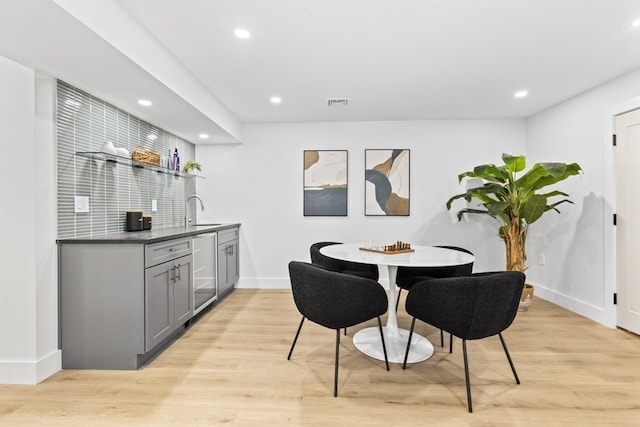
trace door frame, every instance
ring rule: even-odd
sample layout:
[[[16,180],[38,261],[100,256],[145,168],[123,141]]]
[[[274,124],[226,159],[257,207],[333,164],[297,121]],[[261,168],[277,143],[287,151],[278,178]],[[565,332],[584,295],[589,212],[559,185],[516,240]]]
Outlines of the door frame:
[[[612,105],[605,109],[603,152],[603,190],[604,202],[603,206],[604,262],[603,268],[604,272],[604,280],[603,323],[612,328],[617,328],[617,320],[616,307],[613,302],[613,294],[617,291],[616,258],[616,230],[613,224],[613,217],[616,207],[616,184],[615,149],[612,142],[612,136],[615,132],[615,117],[640,107],[640,96],[636,96],[620,104]]]

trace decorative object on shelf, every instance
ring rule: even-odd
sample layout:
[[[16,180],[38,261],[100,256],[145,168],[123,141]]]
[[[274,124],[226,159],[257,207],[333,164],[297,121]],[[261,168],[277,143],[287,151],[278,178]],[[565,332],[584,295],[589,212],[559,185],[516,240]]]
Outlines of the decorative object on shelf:
[[[174,150],[172,163],[171,168],[172,170],[180,172],[180,159],[179,155],[178,150],[176,147]]]
[[[579,174],[583,169],[576,163],[537,163],[521,176],[516,176],[526,168],[526,156],[505,153],[501,156],[505,165],[498,166],[491,164],[477,166],[472,170],[458,175],[459,183],[465,178],[479,178],[483,180],[483,185],[467,189],[464,193],[453,196],[447,201],[446,206],[449,210],[456,199],[463,198],[468,202],[475,198],[480,202],[479,206],[463,208],[456,214],[460,221],[464,214],[486,214],[500,221],[498,233],[505,243],[506,253],[506,270],[524,272],[526,258],[525,245],[528,226],[538,220],[545,212],[553,210],[559,213],[557,206],[563,203],[574,203],[566,198],[549,204],[549,198],[558,196],[569,197],[566,193],[556,190],[537,195],[536,191]],[[532,285],[526,284],[523,293],[521,309],[526,311],[533,295]],[[528,297],[529,303],[524,302]],[[526,290],[531,286],[531,291]]]
[[[106,141],[102,146],[100,150],[101,152],[112,155],[117,155],[117,150],[113,143],[110,141]]]
[[[141,163],[145,163],[157,166],[161,165],[160,164],[160,156],[159,152],[146,148],[138,144],[135,148],[132,154],[132,158],[133,160]]]
[[[387,150],[383,149],[366,149],[365,154],[365,216],[409,216],[410,186],[410,150],[404,149]]]
[[[191,174],[196,175],[198,171],[201,171],[201,164],[195,161],[190,160],[186,162],[185,161],[184,168],[183,166],[184,171]]]
[[[348,152],[344,150],[304,150],[303,199],[304,197],[303,208],[304,216],[347,216],[347,190]]]
[[[358,248],[361,250],[372,252],[387,254],[398,254],[403,253],[414,252],[415,250],[411,248],[411,244],[401,241],[397,241],[396,243],[389,245],[372,245],[370,244],[364,247]]]
[[[127,156],[127,158],[100,152],[79,152],[81,151],[75,153],[76,156],[87,158],[96,161],[104,161],[112,163],[125,165],[143,169],[150,170],[165,174],[170,174],[174,176],[192,179],[197,177],[205,179],[200,175],[194,175],[185,173],[181,171],[175,171],[160,165],[140,162]]]

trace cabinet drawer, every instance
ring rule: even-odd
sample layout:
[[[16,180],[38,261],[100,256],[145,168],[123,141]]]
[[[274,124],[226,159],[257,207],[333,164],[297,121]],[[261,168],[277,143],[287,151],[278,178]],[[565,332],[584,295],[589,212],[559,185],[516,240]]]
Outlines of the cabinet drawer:
[[[227,229],[220,231],[218,231],[218,243],[219,245],[233,240],[237,240],[239,237],[239,229],[240,228],[237,227],[233,228]]]
[[[180,239],[176,239],[152,244],[145,245],[145,266],[146,268],[187,255],[192,254],[192,242],[191,238],[184,238]]]

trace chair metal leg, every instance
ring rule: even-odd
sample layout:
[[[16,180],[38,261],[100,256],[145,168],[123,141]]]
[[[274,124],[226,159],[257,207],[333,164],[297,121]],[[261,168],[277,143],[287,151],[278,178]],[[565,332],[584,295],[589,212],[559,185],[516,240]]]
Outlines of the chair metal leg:
[[[398,288],[398,292],[397,297],[395,308],[396,312],[397,312],[399,304],[400,296],[402,289],[403,288]]]
[[[300,323],[295,336],[294,340],[290,349],[287,359],[290,360],[292,353],[296,343],[303,324],[305,319],[305,317],[303,316]]]
[[[389,371],[389,365],[386,348],[384,337],[384,335],[381,320],[379,315],[377,318],[380,332],[383,350],[383,353],[385,358],[386,370]]]
[[[410,348],[411,341],[416,319],[417,318],[413,317],[411,325],[407,343],[407,347],[406,350],[402,370],[406,369],[406,365]]]
[[[334,397],[337,397],[337,393],[338,373],[339,351],[340,335],[340,330],[336,328],[336,341],[335,362],[334,383]]]
[[[449,352],[452,353],[453,345],[453,338],[454,338],[452,334],[450,334],[450,341]]]
[[[440,335],[441,347],[444,347],[444,334],[442,329],[440,329]]]
[[[499,337],[508,360],[513,373],[517,384],[520,384],[520,381],[513,363],[509,353],[504,339],[502,333],[498,333]]]
[[[466,341],[464,338],[462,342],[463,346],[463,353],[464,361],[465,375],[467,395],[468,406],[468,410],[471,414],[472,410],[472,403],[470,386],[469,375],[468,362],[466,345]]]

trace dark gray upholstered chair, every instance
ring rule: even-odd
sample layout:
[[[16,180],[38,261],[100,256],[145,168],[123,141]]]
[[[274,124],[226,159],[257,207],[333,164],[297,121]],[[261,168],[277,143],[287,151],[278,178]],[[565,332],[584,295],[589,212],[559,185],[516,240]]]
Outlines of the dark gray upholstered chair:
[[[337,396],[338,366],[339,358],[340,329],[348,327],[376,318],[378,322],[387,372],[389,367],[380,316],[386,312],[388,303],[387,295],[382,285],[373,280],[328,270],[320,266],[302,262],[293,261],[288,264],[294,302],[302,317],[287,359],[290,360],[305,318],[324,327],[336,330],[334,386],[334,396]]]
[[[398,267],[396,283],[399,288],[398,294],[398,298],[396,302],[396,311],[402,289],[408,290],[417,282],[433,278],[439,278],[463,276],[472,274],[473,262],[467,264],[456,266],[434,267]],[[473,255],[471,251],[460,247],[442,245],[437,247],[455,250],[467,253]]]
[[[322,247],[330,245],[341,244],[338,242],[318,242],[311,245],[310,250],[310,256],[312,264],[319,265],[329,270],[371,279],[375,281],[379,281],[379,271],[377,265],[373,265],[346,261],[325,256],[319,251]],[[347,335],[347,329],[344,327],[344,335]]]
[[[396,283],[399,288],[396,303],[396,311],[397,311],[400,299],[400,294],[403,289],[410,290],[413,285],[418,282],[434,278],[440,278],[466,276],[472,274],[473,262],[466,264],[457,266],[435,267],[398,267]],[[440,245],[435,247],[445,248],[464,252],[473,255],[472,252],[464,248],[453,246]],[[444,345],[444,340],[443,331],[440,329],[440,343],[442,348]],[[450,353],[452,350],[452,340],[450,336]]]
[[[405,306],[408,313],[413,317],[403,367],[405,369],[416,318],[462,339],[468,407],[469,412],[472,412],[472,405],[466,344],[467,340],[475,340],[498,335],[510,365],[517,384],[520,382],[501,332],[510,326],[516,315],[526,276],[520,272],[503,272],[481,273],[461,277],[433,279],[416,283],[408,293]]]
[[[320,253],[320,249],[325,246],[339,244],[339,242],[318,242],[311,245],[310,252],[311,261],[313,264],[320,265],[329,270],[371,279],[378,282],[379,276],[379,271],[377,265],[365,264],[340,260],[328,257]]]

